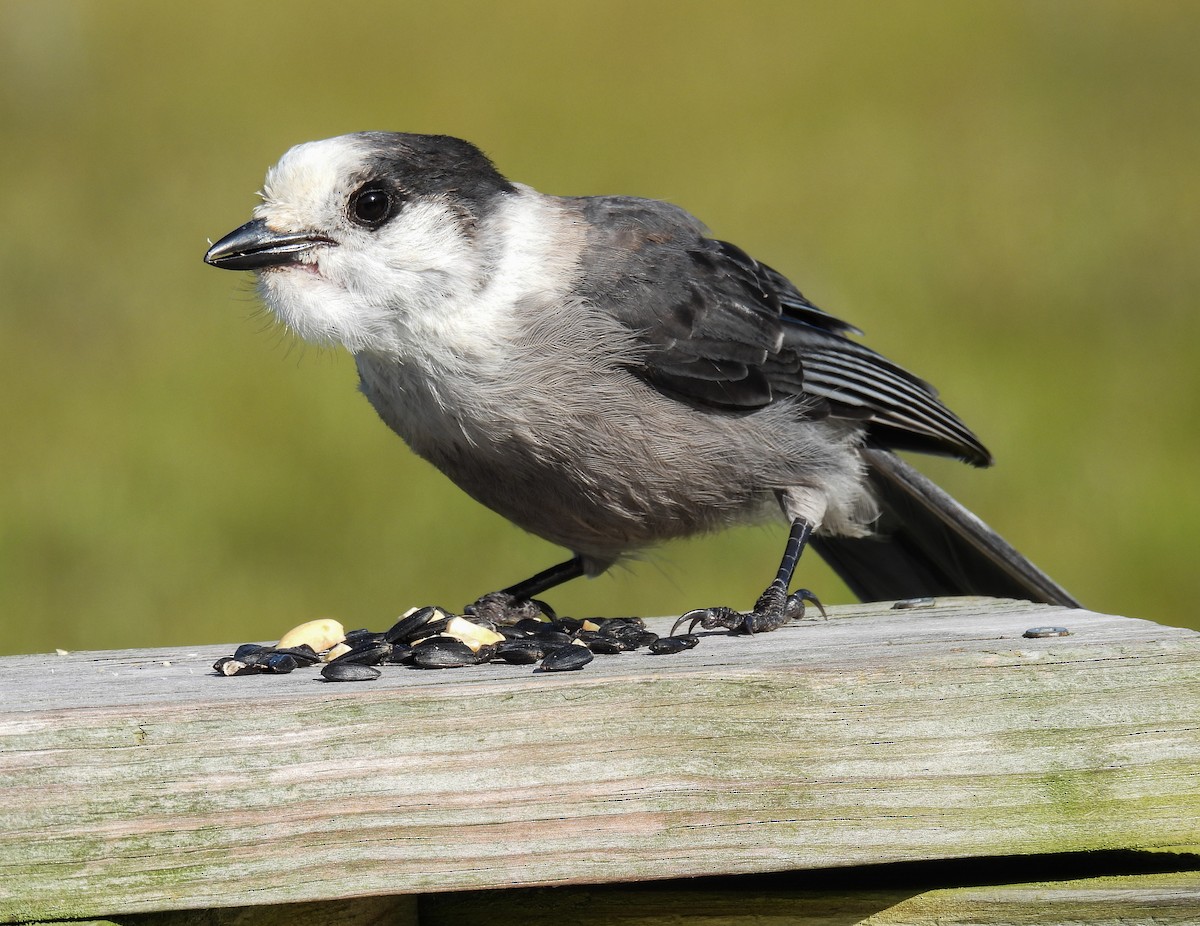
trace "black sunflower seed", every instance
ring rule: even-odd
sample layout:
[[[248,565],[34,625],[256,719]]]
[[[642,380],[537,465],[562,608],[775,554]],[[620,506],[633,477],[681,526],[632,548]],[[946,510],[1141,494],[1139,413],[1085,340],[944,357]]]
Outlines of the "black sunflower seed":
[[[522,639],[520,640],[507,640],[495,646],[495,655],[506,662],[514,664],[530,664],[541,660],[546,654],[546,646],[535,639]]]
[[[286,674],[291,672],[298,668],[299,663],[295,657],[288,653],[275,652],[268,655],[261,666],[267,671],[276,674]]]
[[[252,674],[258,672],[257,668],[249,666],[240,660],[235,659],[231,656],[227,656],[219,659],[213,664],[213,669],[219,674],[232,677],[232,676]]]
[[[630,630],[645,630],[645,625],[642,619],[634,617],[619,617],[617,618],[603,618],[596,621],[602,631],[616,632],[627,629]]]
[[[553,629],[553,625],[547,621],[540,621],[533,618],[523,618],[511,627],[516,630],[529,634],[534,634],[542,630]]]
[[[581,669],[594,659],[594,654],[586,646],[570,644],[555,649],[548,653],[542,661],[540,666],[541,670],[546,672],[569,671]]]
[[[657,655],[678,653],[690,648],[687,641],[678,637],[669,636],[660,638],[651,643],[648,648],[649,653]]]
[[[418,637],[423,638],[429,636],[435,636],[443,633],[455,618],[453,615],[445,615],[430,621],[422,628]]]
[[[632,648],[619,639],[596,634],[582,641],[593,653],[605,655],[614,655],[628,650]]]
[[[426,606],[405,617],[400,618],[384,635],[385,641],[390,643],[405,642],[410,642],[418,631],[422,631],[438,612],[436,608],[430,606]]]
[[[245,643],[237,647],[232,656],[233,659],[242,660],[247,656],[258,654],[265,651],[268,652],[273,651],[273,647],[260,644],[250,643]]]
[[[321,671],[322,677],[328,681],[337,682],[368,681],[378,679],[381,674],[380,670],[372,666],[353,663],[330,662]]]
[[[291,656],[301,665],[311,665],[320,661],[320,657],[312,647],[307,644],[300,644],[300,646],[274,650],[277,653],[286,654]]]
[[[551,649],[571,644],[574,639],[571,634],[564,631],[552,629],[547,629],[533,634],[533,638],[538,640]]]
[[[480,661],[479,656],[468,645],[453,637],[435,636],[421,641],[412,648],[411,664],[423,668],[455,668],[474,664]]]
[[[391,653],[384,661],[391,664],[402,664],[410,661],[412,654],[412,646],[406,643],[395,643],[391,645]]]
[[[604,623],[598,632],[604,636],[624,641],[636,646],[638,637],[645,631],[643,627],[624,620],[612,620]]]
[[[377,665],[388,659],[392,654],[393,649],[392,644],[380,641],[367,640],[355,646],[348,651],[331,660],[330,664],[339,663],[355,663],[365,665]]]
[[[659,636],[653,632],[644,630],[630,636],[629,641],[637,648],[644,647],[649,647],[659,640]]]
[[[246,665],[258,669],[266,669],[267,660],[275,653],[271,648],[265,648],[259,651],[247,653],[237,658]]]

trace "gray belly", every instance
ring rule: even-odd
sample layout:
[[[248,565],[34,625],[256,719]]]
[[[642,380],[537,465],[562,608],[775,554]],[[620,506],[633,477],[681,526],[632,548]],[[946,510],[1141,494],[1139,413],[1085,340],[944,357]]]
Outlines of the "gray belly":
[[[362,391],[390,427],[473,498],[539,537],[600,560],[613,559],[626,551],[760,517],[777,509],[776,493],[794,485],[824,485],[829,475],[853,473],[858,465],[854,436],[836,423],[803,421],[796,408],[783,402],[748,414],[724,414],[698,409],[666,397],[623,370],[587,371],[586,380],[531,388],[510,370],[483,389],[466,373],[433,375],[416,367],[358,357]]]

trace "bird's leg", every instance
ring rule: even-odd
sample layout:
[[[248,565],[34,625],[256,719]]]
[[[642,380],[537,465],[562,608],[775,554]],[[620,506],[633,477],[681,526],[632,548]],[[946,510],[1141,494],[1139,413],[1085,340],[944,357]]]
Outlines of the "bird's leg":
[[[534,596],[584,574],[583,558],[577,555],[571,559],[551,567],[523,581],[502,590],[484,595],[465,608],[465,613],[474,617],[487,619],[500,623],[514,623],[525,618],[536,618],[542,615],[554,617],[554,611],[549,605]]]
[[[683,624],[688,624],[687,633],[699,626],[705,629],[726,628],[738,633],[750,634],[774,630],[786,623],[804,617],[806,603],[812,603],[825,615],[824,608],[812,592],[803,588],[789,594],[788,590],[800,556],[813,531],[813,525],[805,518],[794,518],[776,578],[759,597],[752,611],[743,613],[727,607],[714,607],[694,610],[685,614],[676,622],[673,633]]]

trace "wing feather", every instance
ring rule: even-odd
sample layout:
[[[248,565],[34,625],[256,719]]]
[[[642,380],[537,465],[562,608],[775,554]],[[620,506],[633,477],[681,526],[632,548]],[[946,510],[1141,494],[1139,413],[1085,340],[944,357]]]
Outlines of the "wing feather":
[[[809,418],[828,415],[862,422],[875,446],[949,454],[977,465],[988,465],[992,459],[977,437],[941,402],[932,386],[853,339],[859,330],[812,304],[787,278],[730,243],[711,238],[696,218],[676,207],[650,200],[620,197],[592,197],[575,200],[587,221],[589,248],[579,294],[635,332],[643,348],[630,370],[669,396],[721,410],[742,412],[765,406],[787,395],[805,399],[796,406]]]

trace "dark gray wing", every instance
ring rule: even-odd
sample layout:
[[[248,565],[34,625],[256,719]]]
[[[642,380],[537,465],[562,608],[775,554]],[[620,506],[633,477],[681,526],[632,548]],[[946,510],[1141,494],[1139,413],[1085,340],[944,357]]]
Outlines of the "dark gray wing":
[[[710,238],[701,223],[685,211],[658,201],[621,197],[589,197],[575,200],[588,226],[587,274],[580,285],[580,293],[636,333],[645,347],[633,372],[667,395],[733,413],[762,407],[783,396],[803,396],[808,417],[832,416],[863,421],[871,443],[881,447],[948,454],[978,465],[990,465],[991,456],[971,431],[938,400],[934,388],[848,336],[859,331],[817,307],[783,276],[729,243]]]

